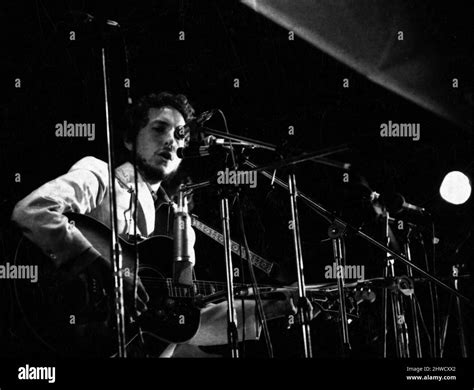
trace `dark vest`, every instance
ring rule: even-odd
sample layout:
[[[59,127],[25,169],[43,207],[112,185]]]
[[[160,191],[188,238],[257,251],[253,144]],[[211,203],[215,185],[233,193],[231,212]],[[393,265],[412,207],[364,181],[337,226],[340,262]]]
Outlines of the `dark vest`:
[[[173,230],[174,212],[172,206],[172,202],[164,189],[160,186],[157,193],[151,192],[154,199],[155,209],[155,227],[154,231],[152,235],[164,235],[173,238]]]

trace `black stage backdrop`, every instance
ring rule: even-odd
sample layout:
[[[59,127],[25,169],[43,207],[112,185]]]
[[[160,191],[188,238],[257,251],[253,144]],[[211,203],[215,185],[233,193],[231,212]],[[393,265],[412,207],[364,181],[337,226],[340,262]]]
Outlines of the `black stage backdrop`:
[[[371,77],[370,70],[353,69],[351,61],[340,61],[311,43],[311,24],[301,27],[292,19],[295,32],[266,18],[256,2],[247,2],[251,7],[236,2],[171,0],[131,2],[53,1],[5,1],[0,12],[2,33],[0,116],[0,218],[1,262],[11,260],[20,235],[8,222],[15,203],[41,184],[66,172],[73,163],[87,154],[106,160],[106,143],[100,47],[104,41],[108,46],[113,126],[120,132],[128,97],[134,99],[146,93],[164,90],[186,94],[199,112],[219,107],[225,114],[231,132],[276,144],[287,150],[314,151],[347,143],[349,150],[330,157],[354,165],[348,177],[338,168],[307,162],[295,168],[298,187],[315,200],[380,239],[383,231],[366,196],[371,192],[359,181],[362,175],[372,190],[380,193],[394,191],[402,193],[408,201],[428,209],[434,215],[436,244],[434,266],[439,277],[449,277],[452,264],[462,264],[465,275],[473,272],[473,201],[455,207],[441,200],[438,189],[445,173],[457,169],[473,177],[472,90],[472,8],[455,1],[442,6],[422,1],[407,11],[411,22],[381,12],[378,26],[371,28],[363,13],[352,12],[339,19],[334,9],[318,19],[326,22],[312,31],[325,43],[346,44],[338,53],[353,52],[352,57],[364,64],[377,54],[369,40],[379,41],[381,34],[394,45],[408,45],[409,49],[379,57],[378,77]],[[257,188],[243,191],[246,232],[252,250],[281,265],[288,283],[295,280],[288,194],[270,186],[268,180],[259,176]],[[333,263],[331,243],[327,239],[327,222],[300,203],[300,213],[306,281],[310,283],[325,282],[324,267]],[[361,318],[350,328],[355,356],[382,357],[381,298],[379,294],[375,303],[361,305]],[[383,253],[350,234],[346,240],[347,263],[365,266],[365,278],[382,276]],[[199,278],[224,280],[222,248],[198,232],[197,253]],[[316,357],[340,357],[337,322],[319,317],[312,327]],[[276,357],[301,357],[299,330],[286,330],[286,323],[277,321],[271,327]],[[13,300],[3,281],[1,319],[7,319],[1,329],[2,356],[22,356],[7,320]],[[218,201],[216,194],[205,191],[195,195],[193,211],[212,226],[220,227]],[[196,182],[206,178],[222,166],[216,158],[185,161],[182,170]],[[55,123],[95,123],[95,139],[55,137]],[[420,124],[420,139],[380,137],[380,125],[387,122]],[[452,310],[446,339],[445,356],[460,357],[457,324]],[[419,295],[427,326],[431,330],[431,313],[427,285],[419,285]],[[469,351],[472,355],[472,309],[464,308]],[[441,320],[448,314],[449,294],[438,289]],[[248,356],[266,356],[264,342],[247,346]],[[274,154],[250,152],[251,160],[261,163],[275,160]],[[433,255],[429,224],[424,231],[431,270]],[[216,114],[207,125],[224,130],[222,119]],[[463,292],[472,297],[472,278],[460,284]],[[404,73],[403,67],[419,54],[424,57]],[[105,19],[117,21],[121,28],[109,26],[100,34]],[[421,249],[415,247],[416,263],[425,268]],[[240,234],[234,206],[232,230],[237,238]],[[396,82],[412,94],[392,93]],[[350,16],[351,29],[335,28]],[[313,10],[329,11],[328,1]],[[371,49],[357,53],[358,38],[362,47]],[[392,22],[384,31],[383,18]],[[351,35],[354,31],[367,32],[359,37]],[[439,91],[449,91],[439,101]],[[400,30],[405,31],[402,41],[397,34]],[[285,169],[277,172],[284,179]],[[379,80],[389,80],[387,87]]]

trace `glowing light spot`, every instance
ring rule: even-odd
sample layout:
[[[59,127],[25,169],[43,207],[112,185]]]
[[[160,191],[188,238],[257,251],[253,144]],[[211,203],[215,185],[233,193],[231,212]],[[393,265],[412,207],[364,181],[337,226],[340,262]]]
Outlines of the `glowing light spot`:
[[[453,204],[458,205],[465,203],[469,198],[471,194],[471,184],[469,179],[466,175],[461,172],[457,171],[452,171],[446,175],[441,184],[440,189],[440,194],[443,199],[448,202]]]

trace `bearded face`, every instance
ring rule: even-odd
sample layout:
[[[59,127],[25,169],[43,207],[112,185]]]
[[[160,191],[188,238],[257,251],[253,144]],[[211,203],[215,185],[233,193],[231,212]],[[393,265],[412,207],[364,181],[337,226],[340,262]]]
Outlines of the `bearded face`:
[[[148,114],[148,123],[138,132],[136,140],[137,166],[140,171],[146,180],[152,184],[160,182],[176,172],[182,160],[177,155],[177,149],[184,146],[184,139],[175,139],[175,132],[176,128],[185,125],[185,120],[181,113],[173,107],[167,106],[159,108],[150,108]],[[128,150],[132,151],[133,145],[127,141],[126,146]]]

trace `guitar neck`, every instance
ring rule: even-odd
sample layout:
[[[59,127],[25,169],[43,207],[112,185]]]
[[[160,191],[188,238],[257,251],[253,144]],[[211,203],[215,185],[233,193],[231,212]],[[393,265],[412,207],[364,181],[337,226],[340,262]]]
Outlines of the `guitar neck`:
[[[192,287],[190,286],[183,286],[176,283],[174,281],[172,278],[166,278],[161,281],[165,284],[168,291],[168,295],[172,297],[195,297],[196,295],[200,295],[204,297],[208,297],[217,294],[225,292],[227,288],[226,283],[213,281],[195,280]],[[239,290],[243,288],[247,288],[247,285],[234,283],[234,289]]]
[[[193,286],[183,286],[178,284],[171,278],[160,279],[159,282],[166,285],[168,296],[178,298],[193,298],[200,294],[207,301],[212,301],[213,297],[217,299],[224,298],[227,287],[225,282],[198,280],[193,281]],[[297,286],[278,287],[269,285],[259,285],[258,288],[261,294],[270,293],[297,293]],[[308,289],[305,295],[312,301],[327,302],[329,296],[334,295],[335,297],[335,292],[331,292]],[[254,293],[251,285],[239,283],[233,283],[234,295],[244,297],[253,297]]]
[[[223,235],[200,221],[196,217],[192,216],[192,226],[196,227],[200,231],[217,242],[223,245],[224,243],[224,239]],[[264,272],[269,276],[273,267],[273,263],[250,251],[250,260],[253,265]],[[239,256],[243,259],[248,261],[248,257],[246,252],[243,246],[235,241],[231,241],[231,251]]]

